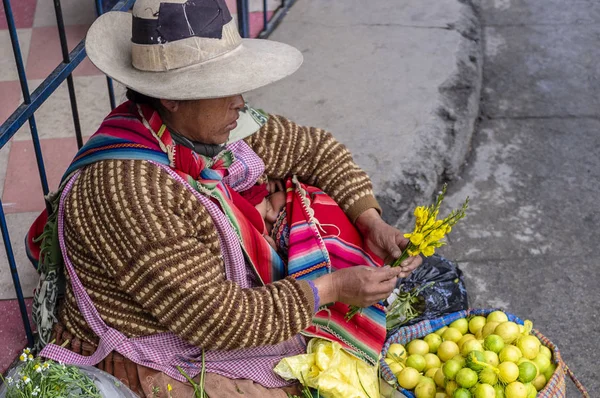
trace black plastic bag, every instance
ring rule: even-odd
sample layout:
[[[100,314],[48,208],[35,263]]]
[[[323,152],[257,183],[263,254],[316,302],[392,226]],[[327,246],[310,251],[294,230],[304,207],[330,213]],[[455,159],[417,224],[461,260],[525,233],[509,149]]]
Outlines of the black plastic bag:
[[[426,319],[432,319],[437,318],[445,314],[468,309],[468,299],[462,271],[455,264],[440,256],[435,255],[424,259],[422,265],[418,268],[407,278],[399,280],[398,285],[400,291],[407,292],[413,290],[420,290],[417,297],[419,301],[413,306],[419,315],[387,331],[389,336],[401,327],[411,325]]]

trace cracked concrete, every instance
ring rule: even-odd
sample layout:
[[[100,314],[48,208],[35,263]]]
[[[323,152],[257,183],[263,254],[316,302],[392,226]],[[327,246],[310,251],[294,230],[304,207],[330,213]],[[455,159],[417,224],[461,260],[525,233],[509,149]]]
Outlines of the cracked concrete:
[[[305,61],[300,70],[287,79],[247,95],[250,102],[271,112],[285,115],[302,124],[326,128],[351,149],[356,160],[370,175],[387,221],[402,226],[407,222],[407,211],[416,205],[429,200],[441,181],[456,176],[468,151],[470,139],[479,110],[482,57],[479,21],[474,8],[469,1],[451,0],[412,0],[399,2],[379,0],[303,0],[296,3],[271,38],[294,45],[304,53]]]

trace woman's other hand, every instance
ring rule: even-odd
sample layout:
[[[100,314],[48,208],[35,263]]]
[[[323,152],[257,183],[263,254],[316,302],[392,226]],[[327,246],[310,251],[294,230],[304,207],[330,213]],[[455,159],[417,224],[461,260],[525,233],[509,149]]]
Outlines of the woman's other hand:
[[[368,307],[388,297],[395,287],[399,276],[403,272],[400,268],[382,267],[382,268],[366,266],[356,266],[338,270],[330,274],[326,274],[314,280],[315,287],[318,289],[321,304],[338,301],[350,305],[361,307]]]
[[[408,239],[404,238],[402,232],[386,223],[375,209],[368,209],[358,217],[355,224],[361,233],[370,250],[385,261],[386,265],[392,263],[394,259],[399,258],[406,247],[408,243]],[[398,276],[402,278],[409,276],[411,272],[421,264],[422,260],[420,256],[416,256],[407,258],[400,266],[402,273]]]

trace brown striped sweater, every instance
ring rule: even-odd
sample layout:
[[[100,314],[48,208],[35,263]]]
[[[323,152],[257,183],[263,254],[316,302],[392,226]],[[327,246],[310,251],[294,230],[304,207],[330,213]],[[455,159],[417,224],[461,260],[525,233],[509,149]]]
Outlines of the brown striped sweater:
[[[130,337],[135,337],[170,331],[191,343],[212,350],[227,350],[275,344],[288,339],[310,325],[315,299],[308,283],[289,278],[261,287],[243,289],[226,279],[217,232],[207,211],[190,192],[160,168],[148,162],[136,160],[103,160],[84,169],[65,202],[65,234],[68,254],[83,284],[105,322]],[[335,199],[353,221],[366,209],[379,207],[373,195],[370,179],[353,161],[349,152],[326,131],[300,126],[282,117],[272,115],[267,124],[246,141],[265,162],[266,174],[271,178],[281,178],[294,173],[307,183],[318,186]],[[81,339],[95,345],[97,340],[79,311],[69,283],[59,317],[69,331]]]

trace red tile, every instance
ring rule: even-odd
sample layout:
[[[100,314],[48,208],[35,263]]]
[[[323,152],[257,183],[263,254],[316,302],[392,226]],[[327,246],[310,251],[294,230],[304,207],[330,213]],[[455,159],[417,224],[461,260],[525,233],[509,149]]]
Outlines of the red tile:
[[[28,28],[32,27],[37,3],[37,0],[9,0],[15,22],[16,28]],[[0,29],[7,29],[8,27],[3,2],[0,6]]]
[[[0,302],[0,314],[2,314],[2,323],[0,323],[0,373],[4,373],[27,345],[27,340],[17,300],[5,300]],[[32,299],[25,299],[28,311],[30,324],[32,324],[31,317],[31,307]]]
[[[263,13],[262,11],[258,12],[251,12],[249,15],[249,25],[250,31],[249,33],[251,38],[256,38],[264,28],[264,24]],[[267,19],[270,20],[273,15],[273,11],[267,11]]]
[[[0,125],[14,112],[21,101],[21,89],[19,81],[7,81],[5,82],[0,82]]]
[[[11,145],[2,198],[5,213],[15,213],[40,211],[44,209],[44,200],[32,141],[12,141]],[[42,151],[49,187],[52,192],[57,188],[61,178],[77,151],[76,138],[65,138],[47,139],[41,140]]]
[[[45,79],[53,69],[55,69],[62,60],[62,55],[57,26],[33,27],[26,72],[29,79]],[[65,27],[68,45],[70,51],[84,38],[88,29],[88,25],[73,25]],[[86,58],[74,71],[74,76],[83,76],[98,75],[103,74]]]

